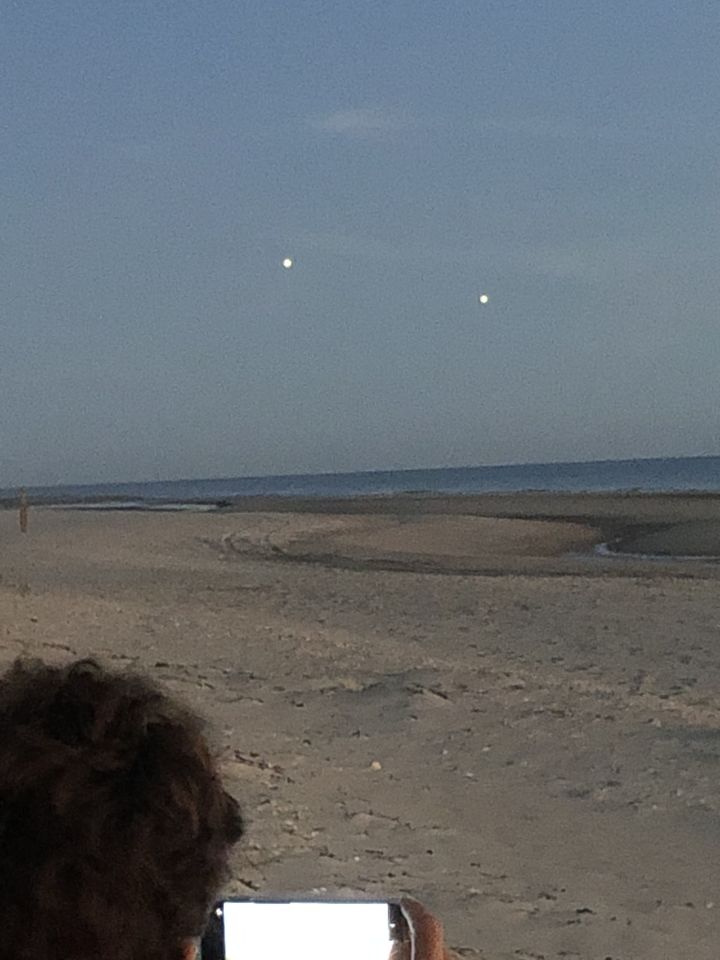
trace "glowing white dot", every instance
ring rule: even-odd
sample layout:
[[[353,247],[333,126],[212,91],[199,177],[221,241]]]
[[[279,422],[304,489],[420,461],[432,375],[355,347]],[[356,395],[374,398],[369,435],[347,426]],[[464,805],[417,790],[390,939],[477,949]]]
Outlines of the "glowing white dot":
[[[484,305],[488,303],[489,301],[489,296],[486,294],[483,294],[479,295],[479,302]]]
[[[282,265],[284,269],[290,269],[294,266],[294,261],[290,258],[288,257],[283,259],[282,264]]]

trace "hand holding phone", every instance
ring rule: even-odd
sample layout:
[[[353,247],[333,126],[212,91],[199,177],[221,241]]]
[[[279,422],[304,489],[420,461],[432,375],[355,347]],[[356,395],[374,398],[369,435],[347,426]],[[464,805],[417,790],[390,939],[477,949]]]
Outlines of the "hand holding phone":
[[[418,901],[387,902],[272,901],[253,899],[224,900],[215,907],[201,947],[202,960],[336,960],[339,955],[345,960],[450,960],[443,946],[442,926]]]

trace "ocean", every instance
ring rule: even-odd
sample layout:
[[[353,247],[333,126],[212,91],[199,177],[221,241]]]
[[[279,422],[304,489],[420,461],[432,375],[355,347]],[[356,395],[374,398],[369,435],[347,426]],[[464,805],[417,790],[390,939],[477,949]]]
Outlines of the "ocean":
[[[720,492],[720,456],[707,457],[674,458],[426,469],[325,474],[92,484],[28,488],[30,498],[66,502],[122,499],[130,506],[194,503],[214,504],[219,501],[244,496],[309,497],[337,498],[408,493],[431,494],[472,494],[497,492],[544,491],[580,492],[619,491],[675,492],[689,491]],[[16,496],[17,490],[0,490],[0,497]]]

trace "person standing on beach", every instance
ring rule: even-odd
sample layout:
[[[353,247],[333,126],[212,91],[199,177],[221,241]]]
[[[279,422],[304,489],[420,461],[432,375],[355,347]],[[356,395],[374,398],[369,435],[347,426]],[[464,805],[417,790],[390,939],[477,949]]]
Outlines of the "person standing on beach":
[[[229,853],[244,831],[238,803],[226,792],[207,743],[202,721],[143,677],[107,672],[93,661],[85,660],[59,667],[35,661],[17,661],[0,681],[0,960],[193,960],[211,907],[229,873]],[[440,924],[416,901],[402,902],[412,942],[395,946],[391,960],[448,960]]]
[[[28,499],[26,490],[22,489],[20,493],[19,506],[19,525],[22,533],[26,533],[28,526]]]

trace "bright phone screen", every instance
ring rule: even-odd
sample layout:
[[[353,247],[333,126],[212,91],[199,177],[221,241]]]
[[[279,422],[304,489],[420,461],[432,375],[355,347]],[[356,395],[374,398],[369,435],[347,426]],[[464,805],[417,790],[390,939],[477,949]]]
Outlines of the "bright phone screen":
[[[388,960],[392,946],[387,903],[314,903],[302,902],[280,903],[228,902],[223,904],[225,951],[226,960],[351,960]]]

